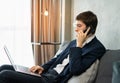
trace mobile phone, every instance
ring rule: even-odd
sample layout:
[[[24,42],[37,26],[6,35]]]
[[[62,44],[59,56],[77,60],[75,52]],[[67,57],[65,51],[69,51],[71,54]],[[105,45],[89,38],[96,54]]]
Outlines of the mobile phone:
[[[95,31],[91,26],[88,26],[86,30],[83,32],[85,33],[89,27],[91,28],[90,29],[87,35],[92,34],[94,34]]]

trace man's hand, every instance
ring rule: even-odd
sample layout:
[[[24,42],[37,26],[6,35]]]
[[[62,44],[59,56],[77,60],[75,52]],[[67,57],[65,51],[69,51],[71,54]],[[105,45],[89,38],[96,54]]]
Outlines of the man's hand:
[[[77,42],[76,40],[77,46],[78,47],[82,48],[82,46],[85,41],[88,37],[88,35],[87,35],[90,29],[90,26],[85,33],[81,30],[78,32],[76,38],[77,36]]]
[[[38,65],[36,66],[34,66],[30,68],[30,71],[34,73],[41,74],[43,71],[44,70],[43,67],[42,67]]]

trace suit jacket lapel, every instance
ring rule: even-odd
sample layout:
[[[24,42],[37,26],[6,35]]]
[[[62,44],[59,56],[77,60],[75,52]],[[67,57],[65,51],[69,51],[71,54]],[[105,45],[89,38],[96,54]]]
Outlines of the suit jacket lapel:
[[[82,54],[83,56],[93,49],[92,47],[97,40],[96,37],[92,40],[92,41],[86,44],[82,49]]]
[[[67,58],[68,54],[69,56],[69,51],[71,47],[75,47],[76,45],[76,40],[73,40],[68,46],[61,54],[60,52],[60,55],[59,60],[61,64],[62,62],[65,58]]]

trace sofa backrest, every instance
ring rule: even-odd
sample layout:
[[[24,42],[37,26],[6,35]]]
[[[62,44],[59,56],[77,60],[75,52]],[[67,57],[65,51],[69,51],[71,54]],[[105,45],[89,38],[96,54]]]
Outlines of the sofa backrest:
[[[112,76],[113,68],[112,70],[113,66],[113,62],[118,61],[120,60],[120,50],[107,50],[103,57],[101,58],[99,66],[98,71],[95,82],[93,83],[111,83],[112,81]]]

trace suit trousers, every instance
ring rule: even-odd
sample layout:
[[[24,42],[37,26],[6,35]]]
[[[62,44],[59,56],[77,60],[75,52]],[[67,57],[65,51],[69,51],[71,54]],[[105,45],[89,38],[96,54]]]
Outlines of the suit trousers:
[[[59,74],[54,70],[50,70],[46,73],[41,75],[41,77],[31,75],[18,72],[15,71],[11,65],[4,65],[0,67],[0,83],[55,83],[54,81],[55,77]]]

